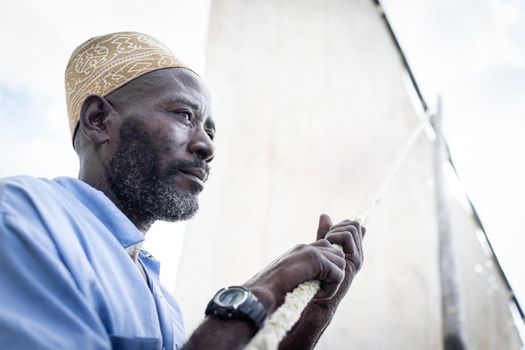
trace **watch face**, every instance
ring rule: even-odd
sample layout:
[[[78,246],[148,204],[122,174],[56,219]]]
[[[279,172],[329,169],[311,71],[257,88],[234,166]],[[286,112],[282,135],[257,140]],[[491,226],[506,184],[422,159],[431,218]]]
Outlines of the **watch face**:
[[[223,291],[216,296],[216,303],[224,307],[234,307],[244,302],[247,298],[247,293],[245,290],[238,288],[231,288]]]

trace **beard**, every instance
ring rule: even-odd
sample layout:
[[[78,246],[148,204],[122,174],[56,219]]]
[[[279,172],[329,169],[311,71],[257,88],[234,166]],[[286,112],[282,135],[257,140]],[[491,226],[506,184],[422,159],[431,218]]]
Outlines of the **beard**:
[[[140,216],[152,222],[157,220],[172,221],[180,221],[190,219],[198,210],[198,201],[197,197],[202,188],[194,183],[189,190],[181,191],[176,187],[174,179],[182,170],[192,168],[201,168],[208,172],[209,168],[206,162],[181,160],[173,162],[164,173],[161,173],[159,158],[160,148],[154,146],[152,138],[144,129],[141,122],[132,118],[126,118],[119,131],[120,141],[116,152],[110,161],[106,164],[105,168],[110,187],[117,200],[117,205],[126,215]]]

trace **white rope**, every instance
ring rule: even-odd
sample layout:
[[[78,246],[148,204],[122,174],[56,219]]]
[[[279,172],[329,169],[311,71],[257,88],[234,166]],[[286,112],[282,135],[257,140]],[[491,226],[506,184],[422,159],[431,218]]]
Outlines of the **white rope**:
[[[370,192],[364,204],[358,212],[354,220],[362,224],[364,224],[374,206],[381,197],[386,186],[394,176],[418,138],[425,125],[428,120],[426,119],[420,122],[410,135],[403,147],[397,151],[392,164],[388,167],[388,171],[373,191]]]
[[[245,350],[277,350],[280,342],[300,318],[303,311],[307,305],[313,298],[321,286],[318,280],[303,282],[291,292],[286,295],[284,303],[269,317],[264,326],[252,339],[245,348]],[[425,120],[420,122],[410,135],[403,147],[396,154],[394,158],[394,162],[388,167],[388,171],[373,191],[371,191],[362,207],[355,218],[360,224],[364,224],[369,214],[381,196],[388,183],[393,177],[415,143],[428,120]]]

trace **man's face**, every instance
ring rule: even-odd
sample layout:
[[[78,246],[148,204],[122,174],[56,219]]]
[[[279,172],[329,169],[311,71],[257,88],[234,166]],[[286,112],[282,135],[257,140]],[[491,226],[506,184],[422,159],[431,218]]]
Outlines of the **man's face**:
[[[214,155],[213,137],[216,130],[210,115],[210,96],[200,78],[194,73],[185,69],[164,69],[147,74],[110,94],[106,98],[122,116],[122,123],[118,131],[118,142],[114,154],[105,165],[108,181],[121,209],[130,213],[149,216],[153,220],[179,221],[187,219],[194,215],[198,208],[197,196],[202,190],[209,173],[209,163]]]

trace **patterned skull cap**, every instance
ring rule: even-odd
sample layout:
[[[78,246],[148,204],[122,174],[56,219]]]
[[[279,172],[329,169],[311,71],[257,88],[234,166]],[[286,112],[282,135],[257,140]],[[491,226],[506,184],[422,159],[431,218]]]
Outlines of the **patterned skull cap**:
[[[80,117],[80,109],[85,98],[92,94],[105,96],[133,80],[147,73],[164,68],[190,68],[172,54],[172,52],[162,43],[149,35],[135,32],[117,32],[91,38],[76,48],[70,58],[65,71],[65,83],[66,99],[71,136],[73,137]]]

